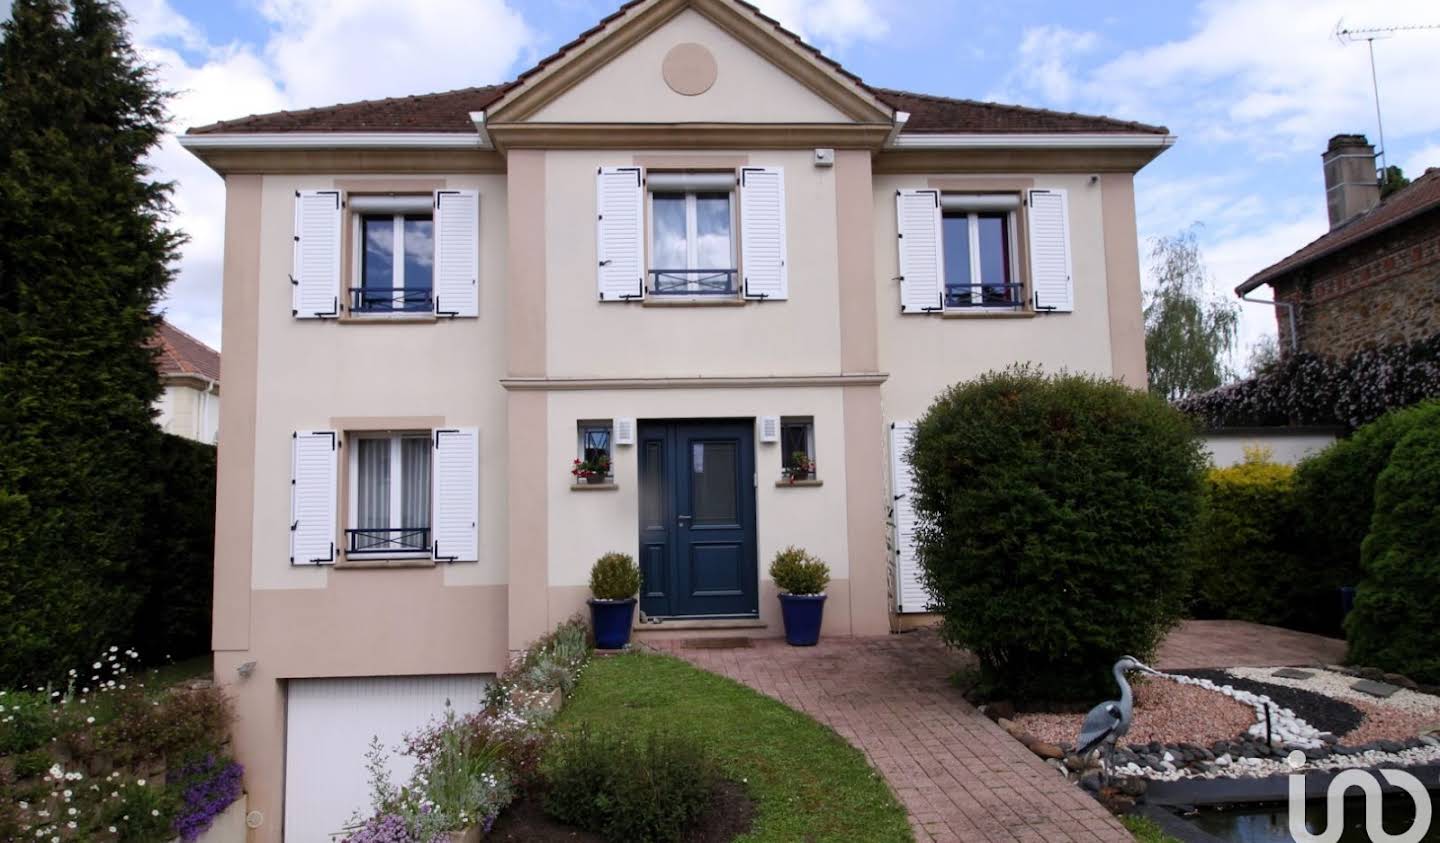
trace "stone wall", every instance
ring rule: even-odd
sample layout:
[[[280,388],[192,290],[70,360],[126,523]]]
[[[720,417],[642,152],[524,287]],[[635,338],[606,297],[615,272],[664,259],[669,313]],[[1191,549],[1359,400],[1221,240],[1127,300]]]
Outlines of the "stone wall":
[[[1435,210],[1310,265],[1275,282],[1277,299],[1298,304],[1296,318],[1300,349],[1341,358],[1363,348],[1414,341],[1440,333],[1440,212]],[[1290,349],[1288,320],[1283,309],[1276,309],[1281,349]]]

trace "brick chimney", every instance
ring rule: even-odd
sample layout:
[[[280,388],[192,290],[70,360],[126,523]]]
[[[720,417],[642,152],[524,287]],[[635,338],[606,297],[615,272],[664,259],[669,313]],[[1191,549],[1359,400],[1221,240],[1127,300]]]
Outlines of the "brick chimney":
[[[1356,216],[1378,205],[1380,201],[1380,190],[1378,181],[1374,148],[1364,135],[1342,134],[1330,138],[1326,152],[1322,156],[1329,220],[1332,230]]]

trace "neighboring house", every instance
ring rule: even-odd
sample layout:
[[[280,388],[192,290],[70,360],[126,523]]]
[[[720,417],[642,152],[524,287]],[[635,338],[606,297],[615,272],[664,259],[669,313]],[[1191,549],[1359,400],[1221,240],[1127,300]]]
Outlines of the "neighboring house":
[[[1312,352],[1339,358],[1363,349],[1413,341],[1440,334],[1440,169],[1431,168],[1407,186],[1381,200],[1373,147],[1363,135],[1338,135],[1330,139],[1323,161],[1330,231],[1291,255],[1259,272],[1235,289],[1242,299],[1267,283],[1274,290],[1280,349]]]
[[[163,320],[158,327],[152,344],[157,349],[156,364],[162,383],[163,393],[156,403],[158,425],[166,432],[209,444],[217,443],[220,412],[220,353],[201,341]]]
[[[220,446],[214,639],[216,675],[236,697],[235,751],[245,766],[256,839],[324,840],[366,798],[362,754],[372,734],[392,745],[449,699],[468,705],[513,652],[585,607],[590,564],[608,550],[635,554],[645,573],[637,636],[779,635],[778,603],[767,563],[785,545],[802,545],[831,565],[826,635],[884,635],[926,609],[914,559],[904,444],[912,424],[947,385],[1021,360],[1146,383],[1132,174],[1174,142],[1163,127],[872,88],[740,1],[637,0],[509,84],[244,118],[190,130],[181,143],[226,178],[224,325],[227,394]],[[576,483],[571,462],[606,455],[614,467],[604,483]],[[782,474],[798,451],[814,459],[816,476],[791,485]]]

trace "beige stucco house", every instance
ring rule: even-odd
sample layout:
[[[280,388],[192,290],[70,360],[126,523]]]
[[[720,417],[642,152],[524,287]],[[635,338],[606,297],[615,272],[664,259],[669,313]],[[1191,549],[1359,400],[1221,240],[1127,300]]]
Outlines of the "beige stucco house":
[[[392,743],[451,699],[464,708],[513,652],[585,606],[589,565],[611,549],[635,554],[646,575],[636,636],[779,634],[778,606],[766,563],[784,545],[803,545],[832,567],[825,635],[886,635],[926,609],[911,555],[903,443],[910,425],[945,385],[1021,360],[1114,376],[1142,388],[1145,372],[1132,175],[1174,141],[1163,127],[908,93],[869,86],[745,4],[731,0],[636,0],[510,84],[237,119],[189,131],[182,142],[227,181],[223,332],[227,396],[221,423],[214,636],[216,674],[237,699],[236,752],[245,766],[253,840],[326,840],[365,796],[360,756],[372,734]],[[571,474],[575,459],[598,470],[588,481]]]
[[[155,403],[156,423],[166,432],[208,444],[217,443],[220,408],[220,353],[189,334],[162,320],[158,326],[151,344],[155,351],[155,365],[161,381],[162,393]]]

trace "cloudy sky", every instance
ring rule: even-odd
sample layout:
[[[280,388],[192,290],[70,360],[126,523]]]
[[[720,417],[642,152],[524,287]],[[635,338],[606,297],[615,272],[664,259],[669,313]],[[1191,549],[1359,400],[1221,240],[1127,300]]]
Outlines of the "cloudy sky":
[[[1197,224],[1216,292],[1225,294],[1248,275],[1312,240],[1327,229],[1319,155],[1331,134],[1376,131],[1366,45],[1341,45],[1333,35],[1339,21],[1355,27],[1440,23],[1440,9],[1430,0],[1217,0],[1193,4],[1024,0],[758,0],[760,6],[873,84],[931,93],[1110,115],[1168,125],[1181,141],[1137,178],[1141,242]],[[178,96],[173,104],[175,130],[227,117],[504,81],[612,11],[620,0],[126,0],[137,42]],[[153,158],[160,173],[177,182],[178,224],[192,236],[165,307],[174,323],[219,346],[223,194],[221,181],[169,139]],[[1440,51],[1440,31],[1400,34],[1376,43],[1389,160],[1413,176],[1440,163],[1440,109],[1433,108]],[[1246,305],[1243,346],[1275,330],[1270,308]]]

